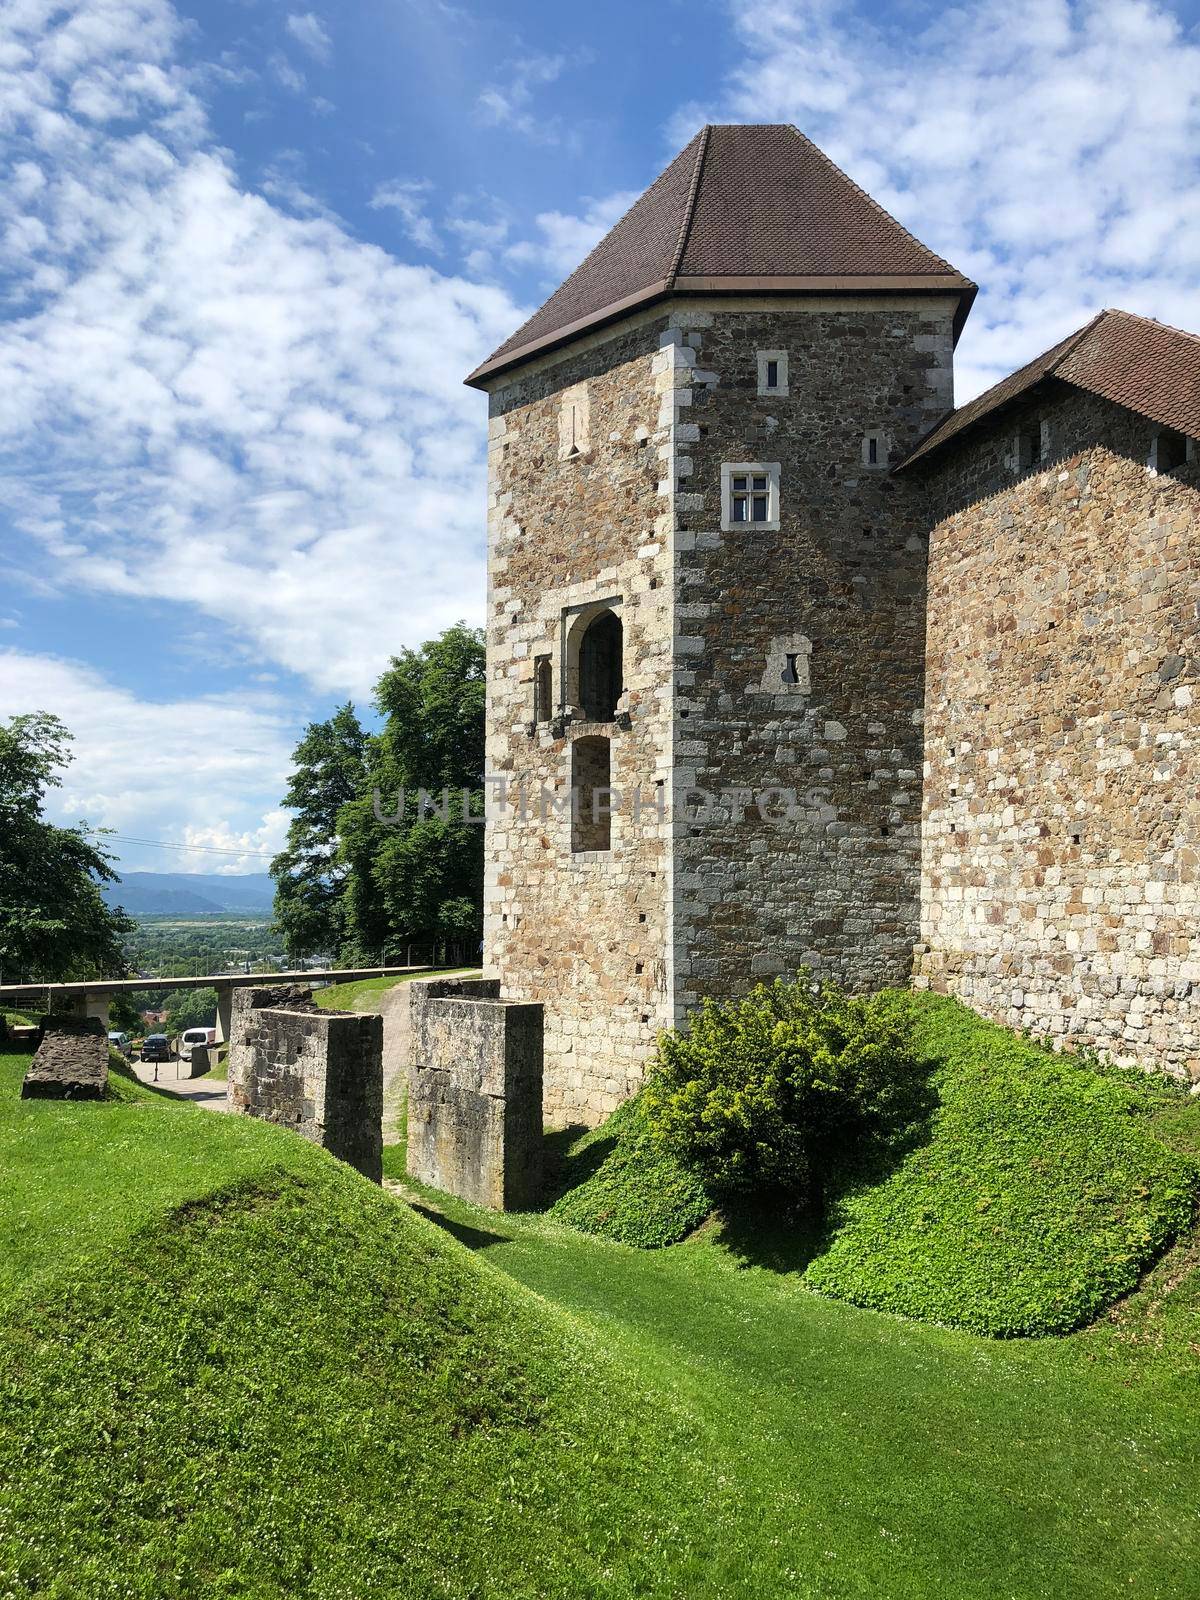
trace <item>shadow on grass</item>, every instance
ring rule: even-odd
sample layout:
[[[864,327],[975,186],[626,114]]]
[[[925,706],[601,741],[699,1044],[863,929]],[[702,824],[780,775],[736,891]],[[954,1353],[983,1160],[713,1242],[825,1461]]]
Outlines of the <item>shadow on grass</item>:
[[[930,1143],[939,1099],[935,1085],[941,1061],[932,1059],[922,1062],[923,1074],[911,1081],[902,1130],[894,1131],[886,1143],[873,1143],[858,1150],[856,1159],[845,1162],[832,1180],[827,1181],[820,1196],[805,1205],[780,1196],[727,1201],[718,1209],[711,1237],[743,1266],[755,1266],[781,1273],[799,1273],[828,1248],[837,1229],[836,1212],[838,1203],[855,1190],[875,1187],[886,1181],[914,1151]]]
[[[435,1224],[472,1250],[481,1250],[497,1244],[510,1242],[512,1236],[477,1228],[453,1219],[432,1207],[410,1200],[411,1209]]]
[[[543,1179],[540,1209],[547,1209],[564,1194],[584,1183],[596,1173],[618,1142],[616,1133],[605,1133],[603,1129],[591,1130],[584,1124],[572,1124],[563,1128],[546,1131],[543,1137]]]

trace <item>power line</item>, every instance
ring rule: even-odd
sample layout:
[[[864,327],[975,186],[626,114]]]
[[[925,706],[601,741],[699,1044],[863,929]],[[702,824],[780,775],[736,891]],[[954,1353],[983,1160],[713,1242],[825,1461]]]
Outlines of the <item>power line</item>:
[[[186,852],[197,852],[216,853],[241,857],[245,856],[267,860],[272,860],[277,852],[264,852],[226,847],[191,845],[126,836],[100,829],[85,829],[85,834],[92,837],[119,842]]]

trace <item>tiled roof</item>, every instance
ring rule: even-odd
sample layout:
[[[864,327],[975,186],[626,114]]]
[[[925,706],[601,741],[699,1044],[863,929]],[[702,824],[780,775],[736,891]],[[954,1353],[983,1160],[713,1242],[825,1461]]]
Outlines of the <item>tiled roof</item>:
[[[1059,379],[1133,410],[1160,425],[1192,437],[1200,437],[1200,338],[1155,321],[1118,310],[1105,310],[1084,327],[940,422],[905,460],[903,468],[928,455],[1010,403],[1026,395],[1047,378]]]
[[[918,241],[791,125],[728,125],[704,127],[548,301],[467,380],[473,383],[666,293],[767,292],[939,291],[959,294],[962,321],[976,287]]]

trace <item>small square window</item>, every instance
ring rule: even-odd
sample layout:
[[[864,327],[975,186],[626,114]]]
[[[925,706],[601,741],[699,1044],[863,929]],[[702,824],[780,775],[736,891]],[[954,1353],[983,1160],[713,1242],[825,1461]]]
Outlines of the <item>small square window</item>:
[[[759,351],[757,358],[758,374],[758,394],[762,397],[786,397],[788,393],[788,360],[786,351],[777,350]]]
[[[1188,441],[1185,436],[1172,430],[1163,430],[1154,437],[1149,465],[1155,471],[1161,473],[1169,473],[1184,465],[1188,458]]]
[[[1019,471],[1036,470],[1048,456],[1048,429],[1046,425],[1036,421],[1021,431],[1017,441],[1017,466]]]
[[[726,530],[736,526],[752,526],[770,530],[779,528],[779,464],[738,464],[722,465],[722,527]]]

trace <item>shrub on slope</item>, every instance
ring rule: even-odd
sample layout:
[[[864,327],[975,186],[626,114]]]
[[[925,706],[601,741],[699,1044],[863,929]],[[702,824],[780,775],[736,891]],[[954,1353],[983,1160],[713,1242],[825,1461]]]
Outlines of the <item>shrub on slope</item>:
[[[623,1104],[600,1127],[582,1136],[570,1149],[560,1185],[564,1191],[550,1208],[550,1215],[585,1232],[644,1248],[655,1248],[679,1242],[703,1222],[712,1210],[712,1200],[699,1177],[662,1149],[650,1133],[639,1096]]]
[[[846,1195],[834,1209],[829,1247],[805,1269],[804,1282],[824,1294],[862,1305],[996,1336],[1059,1333],[1081,1325],[1135,1285],[1143,1268],[1189,1223],[1197,1190],[1197,1169],[1154,1138],[1148,1122],[1164,1091],[1134,1074],[1096,1071],[1065,1056],[1055,1055],[979,1017],[946,996],[895,996],[896,1009],[912,1018],[917,1046],[936,1066],[940,1102],[928,1144],[912,1152],[888,1178]]]

